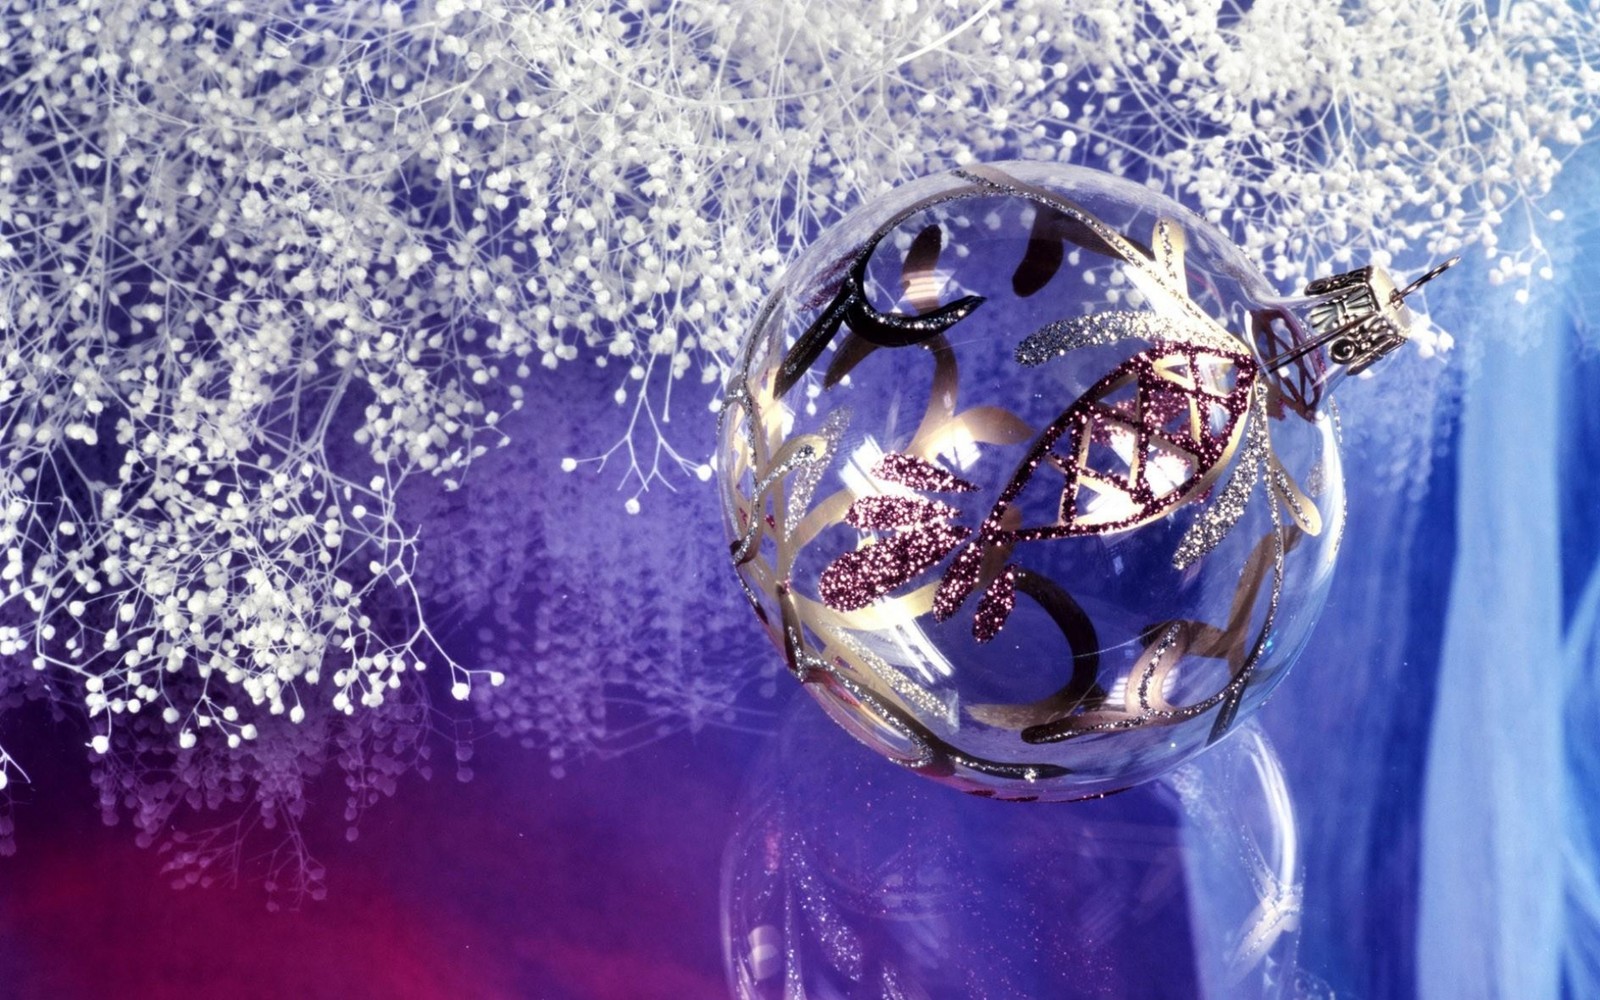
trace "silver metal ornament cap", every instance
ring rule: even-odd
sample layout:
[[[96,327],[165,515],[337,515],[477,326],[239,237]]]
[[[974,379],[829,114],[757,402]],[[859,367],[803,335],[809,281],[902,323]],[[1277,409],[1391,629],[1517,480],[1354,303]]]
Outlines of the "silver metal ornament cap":
[[[1323,346],[1329,360],[1344,367],[1347,374],[1358,374],[1408,341],[1413,316],[1405,301],[1407,296],[1457,263],[1461,259],[1457,255],[1432,268],[1403,288],[1398,288],[1385,270],[1373,265],[1311,281],[1305,289],[1306,296],[1315,300],[1308,311],[1314,332],[1311,340],[1293,353],[1298,355]]]

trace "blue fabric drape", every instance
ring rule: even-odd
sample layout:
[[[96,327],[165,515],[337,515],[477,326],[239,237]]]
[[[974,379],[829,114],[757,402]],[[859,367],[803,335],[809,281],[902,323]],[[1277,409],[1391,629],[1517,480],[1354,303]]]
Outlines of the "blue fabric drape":
[[[1464,398],[1460,439],[1457,555],[1430,741],[1423,812],[1418,969],[1423,997],[1554,997],[1561,926],[1561,860],[1558,825],[1564,782],[1561,754],[1560,542],[1557,506],[1556,438],[1561,339],[1545,334],[1523,352],[1501,342],[1487,346],[1482,373],[1469,384]],[[1530,306],[1529,320],[1539,324],[1547,318]]]
[[[1593,550],[1594,495],[1600,439],[1593,414],[1600,399],[1600,373],[1584,350],[1591,285],[1600,274],[1600,226],[1595,225],[1600,159],[1590,153],[1570,165],[1551,204],[1564,206],[1569,218],[1553,251],[1559,269],[1552,289],[1538,288],[1527,307],[1479,312],[1462,332],[1483,337],[1481,361],[1464,394],[1459,445],[1456,558],[1429,744],[1422,819],[1417,968],[1420,997],[1542,998],[1600,996],[1597,849],[1600,845],[1600,698],[1596,691],[1596,614],[1600,599],[1600,567]]]

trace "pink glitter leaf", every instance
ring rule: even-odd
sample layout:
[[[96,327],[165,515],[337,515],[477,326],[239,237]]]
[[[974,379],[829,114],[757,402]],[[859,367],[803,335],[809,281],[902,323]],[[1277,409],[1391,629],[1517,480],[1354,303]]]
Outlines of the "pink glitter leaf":
[[[852,611],[871,604],[936,564],[972,533],[970,528],[943,524],[924,524],[837,557],[825,568],[819,579],[819,594],[824,604],[837,611]]]
[[[904,527],[938,521],[958,514],[956,509],[938,501],[894,496],[873,495],[859,498],[852,503],[846,514],[846,523],[863,530],[881,530]]]
[[[983,548],[981,544],[974,544],[963,551],[945,572],[935,596],[933,610],[935,620],[941,622],[953,615],[970,594],[977,583],[982,564]]]
[[[978,490],[978,486],[924,460],[901,453],[888,453],[882,457],[872,470],[872,474],[877,478],[927,492],[970,492]]]
[[[994,638],[1004,626],[1015,606],[1016,588],[1016,568],[1008,565],[986,591],[976,610],[973,625],[973,635],[979,643],[986,643]]]

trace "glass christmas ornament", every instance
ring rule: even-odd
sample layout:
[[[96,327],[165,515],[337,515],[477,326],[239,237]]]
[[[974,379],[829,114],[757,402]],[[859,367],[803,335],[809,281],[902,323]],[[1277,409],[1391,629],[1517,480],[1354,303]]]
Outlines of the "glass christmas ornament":
[[[750,601],[796,675],[839,723],[893,761],[971,792],[1011,799],[1067,799],[1102,794],[1152,778],[1200,752],[1260,706],[1304,645],[1327,593],[1344,521],[1344,489],[1330,388],[1405,342],[1410,314],[1402,290],[1375,267],[1314,281],[1297,297],[1279,297],[1235,245],[1194,214],[1142,185],[1089,169],[1023,162],[969,167],[906,184],[849,216],[800,256],[766,302],[736,364],[723,400],[717,471],[733,561]]]

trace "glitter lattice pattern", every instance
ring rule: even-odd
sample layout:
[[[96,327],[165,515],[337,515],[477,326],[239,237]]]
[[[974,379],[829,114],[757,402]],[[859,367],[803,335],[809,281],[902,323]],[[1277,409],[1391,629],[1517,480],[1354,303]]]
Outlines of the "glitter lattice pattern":
[[[1051,425],[1002,497],[1002,504],[1018,495],[1042,464],[1050,466],[1066,477],[1060,496],[1058,525],[1017,532],[1017,541],[1125,530],[1164,516],[1213,480],[1237,446],[1258,366],[1246,355],[1176,348],[1142,353],[1130,359],[1092,388]]]

